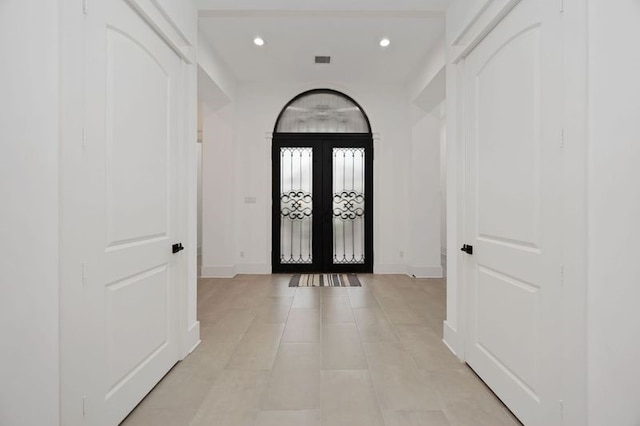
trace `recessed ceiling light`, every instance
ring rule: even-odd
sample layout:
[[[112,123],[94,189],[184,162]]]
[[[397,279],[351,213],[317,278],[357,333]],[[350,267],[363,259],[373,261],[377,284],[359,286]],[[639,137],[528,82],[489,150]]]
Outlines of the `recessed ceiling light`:
[[[265,44],[264,40],[260,37],[256,37],[253,41],[255,45],[259,46],[263,46]]]
[[[382,40],[381,38],[380,45],[382,47],[388,47],[390,44],[390,40],[387,38],[383,38]]]

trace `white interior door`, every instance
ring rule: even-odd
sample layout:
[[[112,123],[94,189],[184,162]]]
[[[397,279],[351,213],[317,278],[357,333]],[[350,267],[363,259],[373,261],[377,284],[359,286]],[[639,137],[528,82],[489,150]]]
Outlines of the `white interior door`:
[[[124,0],[93,1],[86,22],[86,118],[87,144],[84,154],[84,166],[87,224],[81,231],[85,234],[87,249],[85,271],[87,370],[86,416],[90,425],[117,425],[178,360],[177,273],[181,254],[172,254],[172,246],[179,238],[177,201],[180,74],[181,60]]]
[[[560,224],[562,213],[562,148],[561,143],[562,73],[561,13],[555,1],[522,0],[465,59],[465,66],[466,209],[466,243],[473,246],[473,254],[465,256],[469,320],[466,335],[466,361],[520,419],[527,426],[552,426],[560,422],[560,363],[562,352],[561,340],[560,289],[562,274],[562,231]]]

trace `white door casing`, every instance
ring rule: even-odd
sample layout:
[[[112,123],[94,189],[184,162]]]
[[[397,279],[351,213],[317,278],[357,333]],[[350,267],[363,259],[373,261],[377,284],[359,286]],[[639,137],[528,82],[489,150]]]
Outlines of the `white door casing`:
[[[477,45],[465,59],[464,67],[466,170],[465,241],[474,247],[473,255],[465,256],[465,270],[468,319],[465,335],[465,357],[467,362],[519,418],[528,426],[560,424],[562,341],[561,310],[563,190],[562,127],[563,102],[562,27],[561,14],[554,2],[523,0]]]
[[[178,211],[178,158],[180,122],[181,59],[124,0],[92,2],[92,9],[86,20],[85,118],[87,146],[84,153],[83,171],[86,206],[86,225],[83,229],[87,249],[85,264],[85,319],[84,338],[87,350],[86,405],[87,424],[113,426],[121,421],[179,359],[178,281],[180,253],[173,255],[170,248],[180,235]]]

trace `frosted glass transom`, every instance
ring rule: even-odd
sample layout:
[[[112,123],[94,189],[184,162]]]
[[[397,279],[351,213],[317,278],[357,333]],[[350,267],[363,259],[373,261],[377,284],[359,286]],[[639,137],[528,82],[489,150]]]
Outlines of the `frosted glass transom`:
[[[370,133],[370,129],[365,115],[358,105],[348,97],[332,91],[315,91],[296,99],[288,105],[282,113],[276,128],[276,132],[281,133]]]

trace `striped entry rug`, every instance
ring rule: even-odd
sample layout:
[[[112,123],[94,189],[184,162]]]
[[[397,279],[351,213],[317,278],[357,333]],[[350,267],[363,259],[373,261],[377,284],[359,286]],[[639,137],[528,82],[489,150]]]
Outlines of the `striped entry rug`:
[[[297,274],[292,277],[289,284],[289,287],[361,287],[361,284],[356,274]]]

